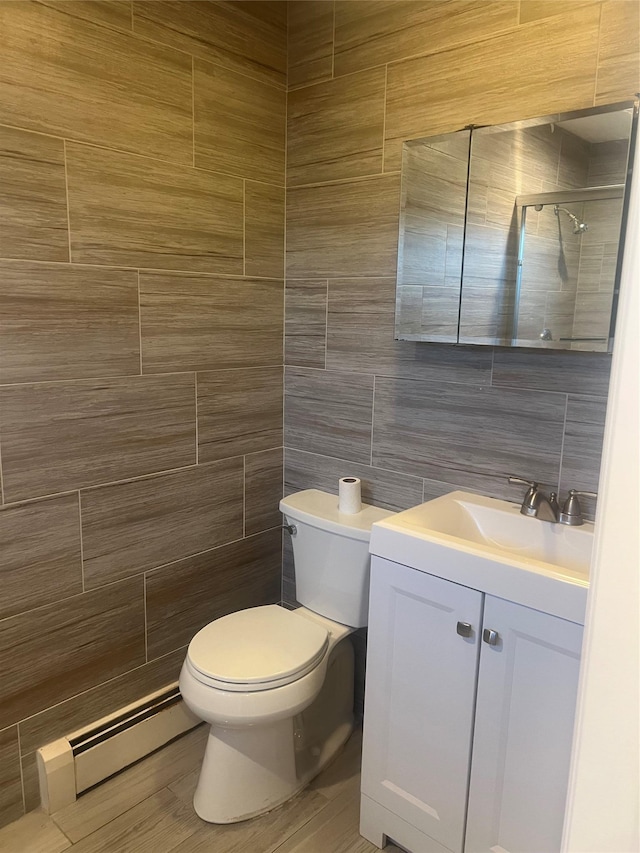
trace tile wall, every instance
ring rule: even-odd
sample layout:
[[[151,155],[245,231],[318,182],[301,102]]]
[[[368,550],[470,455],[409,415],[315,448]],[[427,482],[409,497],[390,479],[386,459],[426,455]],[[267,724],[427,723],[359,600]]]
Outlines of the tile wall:
[[[608,355],[458,347],[394,342],[394,300],[402,140],[453,131],[469,124],[492,124],[628,99],[640,88],[639,6],[634,0],[578,0],[569,4],[538,0],[444,3],[378,0],[310,2],[289,3],[289,94],[288,98],[285,437],[285,491],[311,487],[334,490],[339,476],[354,475],[363,478],[365,500],[396,510],[459,487],[517,501],[522,490],[505,483],[509,473],[538,479],[547,487],[597,489],[610,360]],[[284,559],[285,598],[295,598],[290,559]]]
[[[0,516],[0,825],[38,804],[34,752],[41,745],[176,679],[192,633],[219,614],[280,599],[281,534],[277,502],[282,492],[282,358],[286,46],[286,4],[279,2],[21,2],[0,3],[0,442],[2,497]]]
[[[364,480],[365,499],[398,510],[458,486],[517,499],[503,479],[510,472],[536,476],[548,485],[596,488],[609,367],[607,356],[428,346],[393,342],[400,153],[404,139],[629,98],[638,88],[638,9],[635,0],[502,0],[438,3],[416,0],[213,2],[206,0],[19,0],[0,4],[0,450],[2,472],[0,636],[3,676],[0,712],[0,822],[10,821],[38,803],[34,751],[42,744],[175,679],[193,631],[222,613],[279,598],[280,520],[275,508],[282,486],[281,364],[285,179],[285,113],[288,109],[285,359],[287,366],[286,489],[334,488],[338,477],[351,472]],[[285,562],[285,600],[294,600],[289,554]]]

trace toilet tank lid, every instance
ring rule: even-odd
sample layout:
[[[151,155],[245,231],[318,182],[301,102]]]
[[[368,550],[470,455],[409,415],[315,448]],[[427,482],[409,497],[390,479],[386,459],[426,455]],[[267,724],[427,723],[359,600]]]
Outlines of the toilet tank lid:
[[[314,527],[354,539],[365,541],[370,540],[371,525],[396,513],[363,503],[361,512],[354,514],[339,513],[337,495],[314,489],[308,489],[290,495],[280,501],[280,509],[290,521],[304,523]]]

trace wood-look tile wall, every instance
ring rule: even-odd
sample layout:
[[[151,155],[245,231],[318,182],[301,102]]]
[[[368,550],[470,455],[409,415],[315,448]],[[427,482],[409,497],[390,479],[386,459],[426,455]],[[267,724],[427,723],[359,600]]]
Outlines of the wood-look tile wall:
[[[434,3],[427,0],[306,1],[289,3],[289,72],[286,313],[285,326],[285,492],[314,487],[335,491],[338,476],[353,474],[363,479],[365,500],[397,510],[459,487],[513,500],[521,498],[521,488],[507,485],[508,473],[538,479],[548,488],[597,487],[609,371],[608,355],[454,347],[393,341],[400,157],[403,140],[454,131],[470,124],[491,124],[630,99],[640,88],[640,8],[635,0],[589,0],[567,3],[521,0]],[[296,596],[285,547],[284,590],[289,599]]]
[[[289,39],[287,254],[285,341],[285,473],[288,489],[320,483],[320,468],[340,464],[342,473],[369,464],[371,482],[402,473],[425,480],[425,494],[444,488],[466,487],[516,500],[520,490],[505,484],[509,472],[533,477],[556,489],[571,478],[597,484],[599,457],[595,432],[600,421],[580,399],[606,400],[609,357],[574,353],[550,353],[427,345],[393,341],[400,152],[402,140],[456,130],[470,123],[493,123],[630,98],[640,87],[640,9],[633,0],[591,0],[567,4],[512,0],[439,4],[397,0],[290,2]],[[583,415],[590,427],[590,453],[561,453]],[[613,34],[624,32],[623,51],[614,57]],[[570,52],[570,65],[544,59]],[[299,476],[302,454],[307,454],[306,477]],[[403,501],[384,504],[402,509]]]
[[[278,501],[282,493],[282,392],[286,66],[286,3],[98,0],[76,2],[0,2],[0,484],[0,826],[37,805],[35,749],[176,679],[190,638],[205,623],[228,611],[280,600],[281,543]]]

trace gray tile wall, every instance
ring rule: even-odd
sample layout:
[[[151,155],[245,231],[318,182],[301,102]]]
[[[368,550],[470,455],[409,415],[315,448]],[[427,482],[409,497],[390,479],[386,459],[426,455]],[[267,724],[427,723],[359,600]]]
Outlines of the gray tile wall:
[[[570,5],[538,3],[467,4],[454,19],[444,5],[428,3],[293,2],[289,20],[289,71],[285,397],[285,492],[313,487],[336,492],[339,476],[360,476],[366,501],[398,510],[458,488],[518,501],[523,489],[507,484],[509,474],[537,478],[546,488],[565,491],[571,485],[597,488],[610,362],[607,354],[563,353],[402,343],[393,341],[401,141],[453,131],[471,123],[493,124],[628,98],[638,87],[639,38],[629,38],[618,52],[614,38],[638,29],[635,4],[605,0],[577,10]],[[283,597],[295,602],[291,554],[285,542]],[[561,67],[551,58],[570,49],[571,67]],[[364,636],[355,638],[360,663],[364,652]]]
[[[336,491],[338,477],[355,472],[364,479],[365,496],[400,510],[422,497],[461,487],[517,501],[522,490],[505,482],[509,473],[535,478],[549,489],[567,488],[572,482],[597,483],[603,424],[594,407],[605,408],[610,364],[607,354],[567,353],[418,344],[393,341],[399,176],[399,159],[385,146],[400,137],[419,137],[455,129],[488,114],[515,120],[533,114],[543,102],[548,113],[559,107],[555,71],[541,76],[530,104],[522,104],[516,66],[505,65],[491,38],[517,38],[522,65],[542,38],[560,39],[570,25],[580,46],[579,70],[584,77],[572,95],[574,107],[594,105],[604,98],[592,84],[588,99],[581,94],[584,78],[595,84],[598,64],[612,61],[598,54],[598,34],[635,17],[630,5],[603,3],[601,22],[591,13],[578,16],[571,8],[504,8],[495,20],[467,21],[448,19],[428,3],[412,3],[411,10],[380,3],[374,16],[359,4],[337,4],[333,37],[325,25],[329,3],[291,4],[289,39],[290,82],[288,124],[287,267],[285,318],[285,490],[315,486]],[[439,81],[474,47],[477,52],[475,65],[497,81],[485,88],[476,115],[467,95],[445,101],[425,84],[419,106],[400,96],[396,82],[418,72],[420,54],[431,64],[439,62]],[[620,98],[635,79],[622,57],[617,72]],[[451,46],[440,55],[420,31],[439,32],[440,43]],[[380,62],[393,64],[393,86],[377,72]],[[577,435],[587,432],[589,453],[576,448]],[[566,78],[562,99],[572,90],[574,67]],[[433,97],[437,119],[429,119],[428,100]],[[303,47],[313,44],[314,52],[305,64]],[[376,105],[382,100],[387,107],[380,115]],[[390,98],[394,127],[389,125]]]
[[[277,504],[282,492],[282,411],[286,10],[285,3],[130,2],[28,2],[0,3],[0,592],[0,826],[39,804],[34,750],[177,679],[189,638],[208,621],[230,611],[281,599],[281,534]]]

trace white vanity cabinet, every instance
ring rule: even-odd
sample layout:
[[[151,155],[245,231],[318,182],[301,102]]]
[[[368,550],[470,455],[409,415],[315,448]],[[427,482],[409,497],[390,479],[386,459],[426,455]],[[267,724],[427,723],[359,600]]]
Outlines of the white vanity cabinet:
[[[582,626],[377,557],[372,558],[362,777],[361,833],[380,847],[386,835],[413,853],[552,853],[560,847],[576,699]]]
[[[482,593],[376,557],[372,559],[371,575],[362,780],[362,793],[439,843],[432,851],[462,850],[477,673],[478,633],[482,612]],[[472,634],[467,639],[457,633],[457,622],[470,623]]]

